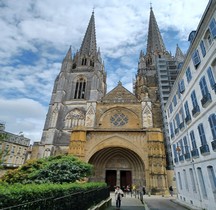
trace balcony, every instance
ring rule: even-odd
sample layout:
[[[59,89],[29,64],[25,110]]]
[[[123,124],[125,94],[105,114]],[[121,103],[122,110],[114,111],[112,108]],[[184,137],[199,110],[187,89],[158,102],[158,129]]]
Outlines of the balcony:
[[[202,155],[208,155],[210,152],[208,144],[204,144],[206,145],[202,145],[200,148],[200,151]]]
[[[178,134],[179,132],[179,128],[176,128],[175,130],[175,134]]]
[[[188,152],[184,154],[185,160],[191,159],[189,158],[191,157],[189,152]]]
[[[192,111],[193,118],[194,117],[195,117],[200,113],[200,109],[198,105],[194,107]]]
[[[174,159],[175,164],[176,163],[178,162],[178,158],[176,156]]]
[[[172,133],[171,136],[171,138],[174,138],[174,133]]]
[[[179,159],[181,162],[184,161],[184,155],[179,155]]]
[[[196,148],[192,150],[191,153],[192,157],[194,158],[198,158],[199,156],[199,152],[197,148]]]
[[[216,83],[215,83],[212,88],[215,92],[216,94]]]
[[[181,131],[185,126],[183,121],[182,123],[180,123],[179,127]]]
[[[211,143],[213,151],[216,151],[216,140],[213,140]]]
[[[201,100],[202,105],[204,108],[208,106],[212,101],[211,95],[212,94],[208,93],[206,95],[205,94]]]
[[[186,124],[189,124],[191,121],[191,116],[189,115],[187,115],[185,119]]]

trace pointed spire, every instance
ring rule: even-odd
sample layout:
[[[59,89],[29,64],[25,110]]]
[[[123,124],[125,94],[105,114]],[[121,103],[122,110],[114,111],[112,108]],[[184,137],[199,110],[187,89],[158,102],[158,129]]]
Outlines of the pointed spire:
[[[184,61],[185,57],[180,48],[178,45],[178,43],[176,47],[175,57],[178,62],[183,62]]]
[[[143,51],[141,49],[140,53],[140,57],[138,58],[142,58],[144,55]]]
[[[150,4],[150,12],[149,27],[148,32],[147,49],[147,54],[150,54],[156,52],[164,52],[166,51],[161,34],[159,30],[159,28],[157,24],[156,19],[153,12],[152,6]]]
[[[68,60],[72,61],[72,55],[71,46],[70,46],[68,51],[64,59],[64,61],[70,61]]]
[[[81,54],[86,55],[95,54],[95,56],[97,51],[96,40],[95,23],[94,13],[94,9],[93,11],[86,31],[80,50],[80,52]]]

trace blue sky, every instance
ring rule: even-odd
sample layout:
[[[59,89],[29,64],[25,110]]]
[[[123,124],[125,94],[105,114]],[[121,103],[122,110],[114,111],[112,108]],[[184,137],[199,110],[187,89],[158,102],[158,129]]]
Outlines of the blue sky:
[[[108,1],[102,0],[60,0],[0,0],[0,26],[1,30],[0,37],[1,41],[0,50],[0,122],[6,123],[6,130],[16,134],[23,132],[25,136],[29,138],[33,141],[39,141],[41,137],[42,132],[55,78],[60,71],[61,63],[70,45],[74,53],[79,49],[87,27],[92,11],[93,6],[95,10],[97,45],[100,49],[107,73],[107,79],[108,91],[115,87],[120,79],[127,89],[132,91],[132,83],[137,71],[137,67],[140,50],[145,50],[147,37],[150,8],[150,1],[136,0],[112,0]],[[183,52],[186,52],[189,44],[187,40],[190,32],[196,29],[207,4],[208,0],[196,1],[198,0],[152,0],[152,6],[167,50],[175,53],[176,44],[179,45]]]

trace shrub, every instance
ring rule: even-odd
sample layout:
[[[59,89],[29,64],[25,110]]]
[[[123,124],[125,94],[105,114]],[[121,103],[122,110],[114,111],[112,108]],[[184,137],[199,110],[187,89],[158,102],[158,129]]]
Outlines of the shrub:
[[[67,183],[74,182],[90,175],[92,171],[92,165],[86,163],[79,160],[73,156],[67,155],[62,156],[53,156],[36,160],[31,160],[19,168],[15,170],[7,172],[2,178],[2,181],[9,183],[20,183],[24,184],[33,183],[50,183],[48,182],[55,183]]]

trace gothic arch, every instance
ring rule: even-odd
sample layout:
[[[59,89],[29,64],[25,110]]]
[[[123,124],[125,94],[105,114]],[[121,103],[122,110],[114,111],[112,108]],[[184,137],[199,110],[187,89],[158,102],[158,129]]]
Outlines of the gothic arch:
[[[74,99],[84,99],[86,95],[87,83],[87,78],[85,76],[81,75],[80,75],[76,77],[74,81],[75,85],[74,92]]]
[[[88,146],[89,148],[88,154],[86,154],[86,161],[89,162],[90,158],[96,153],[100,150],[104,148],[115,147],[119,147],[132,150],[133,151],[141,158],[143,157],[143,150],[141,150],[141,148],[139,144],[136,144],[129,140],[130,138],[128,139],[124,138],[119,134],[120,135],[116,134],[113,135],[105,137],[107,138],[101,139],[100,137],[100,140],[97,144],[97,140],[96,142],[93,136],[89,142],[91,145]],[[143,137],[139,137],[142,139],[143,141]],[[147,141],[146,143],[146,149],[147,147]],[[93,140],[94,142],[94,143],[92,142]]]
[[[143,127],[147,128],[152,127],[153,127],[153,122],[152,113],[150,108],[147,104],[144,108],[142,114],[143,112],[142,116],[143,114]]]
[[[96,181],[104,181],[106,174],[106,170],[111,170],[113,169],[118,171],[123,170],[132,171],[132,179],[134,183],[138,185],[141,183],[146,185],[146,171],[148,166],[145,166],[146,159],[143,158],[143,154],[139,147],[136,146],[132,143],[122,138],[117,137],[119,142],[116,142],[116,136],[109,139],[107,139],[101,142],[96,146],[89,151],[87,159],[87,162],[94,165],[94,171],[96,178],[101,177],[101,180]],[[110,143],[109,145],[106,145],[106,141]]]
[[[68,129],[78,126],[84,126],[85,124],[85,115],[84,111],[81,110],[77,108],[74,109],[67,114],[65,118],[65,128]]]

